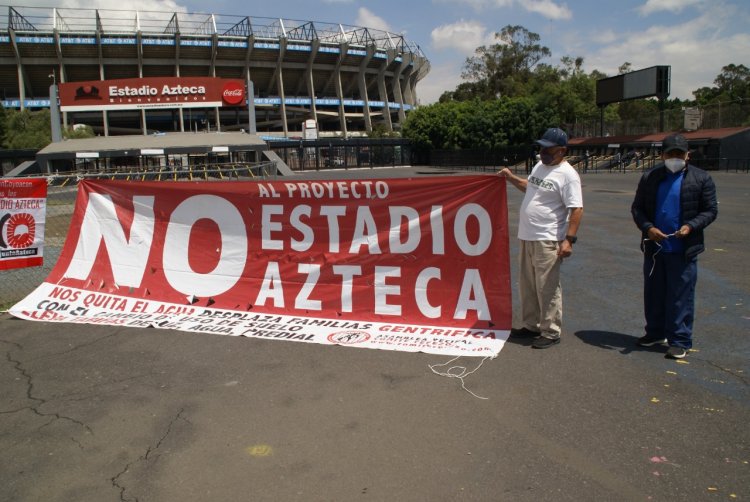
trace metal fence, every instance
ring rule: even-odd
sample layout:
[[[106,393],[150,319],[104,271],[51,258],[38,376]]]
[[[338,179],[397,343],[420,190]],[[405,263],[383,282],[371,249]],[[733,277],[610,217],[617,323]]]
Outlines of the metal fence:
[[[615,173],[635,172],[642,173],[662,163],[661,156],[654,156],[633,160],[622,161],[615,156],[608,156],[590,157],[587,162],[583,156],[576,157],[572,156],[567,159],[569,163],[575,167],[580,174]],[[691,159],[688,163],[709,171],[717,171],[746,173],[750,172],[750,158],[704,158],[702,159]],[[524,161],[513,164],[505,164],[501,162],[494,164],[476,164],[470,165],[462,163],[445,164],[437,167],[475,172],[490,173],[498,172],[502,167],[508,167],[516,174],[528,174],[534,165]]]
[[[713,129],[747,126],[750,122],[750,104],[746,101],[739,100],[734,102],[718,103],[702,106],[665,110],[663,116],[658,112],[641,116],[635,119],[607,121],[602,125],[599,118],[588,118],[564,124],[564,129],[573,137],[591,137],[653,134],[662,131],[667,131]],[[686,118],[686,114],[692,114],[695,118],[691,120]]]
[[[26,296],[45,280],[59,257],[68,232],[78,191],[78,183],[85,179],[104,179],[136,181],[171,181],[175,182],[268,179],[274,179],[277,175],[275,162],[267,162],[256,164],[218,164],[207,166],[193,166],[189,169],[172,170],[164,169],[149,171],[136,169],[112,172],[55,174],[47,177],[48,189],[46,211],[44,245],[44,265],[40,267],[32,267],[0,271],[0,309],[7,309],[14,303]]]
[[[361,138],[332,138],[328,139],[285,141],[273,141],[268,144],[293,171],[305,171],[325,169],[391,167],[404,166],[412,164],[413,158],[411,141],[399,138],[383,138],[379,139]]]

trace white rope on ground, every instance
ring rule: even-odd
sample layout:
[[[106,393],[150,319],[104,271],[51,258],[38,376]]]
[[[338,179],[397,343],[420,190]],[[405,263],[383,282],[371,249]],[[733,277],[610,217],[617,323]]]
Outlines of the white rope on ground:
[[[490,398],[480,396],[466,388],[464,379],[478,370],[486,360],[493,358],[489,356],[484,357],[477,367],[470,371],[467,371],[467,367],[458,365],[449,367],[446,372],[437,371],[435,368],[449,365],[461,356],[457,356],[445,363],[440,364],[428,365],[432,372],[440,376],[451,378],[456,378],[460,380],[463,389],[477,399],[487,400]],[[458,370],[458,373],[455,373],[454,370]]]

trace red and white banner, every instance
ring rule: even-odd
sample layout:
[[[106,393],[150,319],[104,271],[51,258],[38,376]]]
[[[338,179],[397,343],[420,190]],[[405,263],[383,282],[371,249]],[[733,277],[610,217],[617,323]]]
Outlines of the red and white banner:
[[[403,179],[308,181],[169,183],[152,182],[82,181],[68,237],[59,260],[44,284],[10,310],[15,316],[38,320],[168,328],[181,330],[453,355],[494,356],[500,351],[512,324],[505,183],[494,175]]]
[[[83,111],[116,110],[237,106],[245,104],[245,83],[238,79],[225,79],[213,77],[151,77],[113,80],[72,82],[59,84],[60,109],[65,112]]]
[[[0,181],[0,270],[37,266],[41,266],[43,262],[44,234],[45,222],[47,187],[46,179],[25,179],[3,178]]]

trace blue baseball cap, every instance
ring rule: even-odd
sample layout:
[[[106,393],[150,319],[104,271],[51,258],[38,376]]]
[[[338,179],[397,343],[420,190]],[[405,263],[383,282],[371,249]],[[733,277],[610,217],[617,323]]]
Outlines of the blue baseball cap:
[[[558,128],[549,128],[544,134],[541,139],[535,141],[544,148],[552,147],[557,146],[567,146],[568,142],[568,136],[562,129]]]

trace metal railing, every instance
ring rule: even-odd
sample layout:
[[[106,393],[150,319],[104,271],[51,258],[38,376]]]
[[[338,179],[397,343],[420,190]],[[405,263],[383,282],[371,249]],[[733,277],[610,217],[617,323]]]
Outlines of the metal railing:
[[[30,5],[0,5],[0,31],[11,30],[23,33],[50,34],[56,31],[63,34],[92,35],[97,33],[109,35],[132,35],[139,32],[145,35],[158,36],[180,34],[184,36],[207,37],[213,36],[246,38],[252,36],[257,39],[276,40],[285,39],[306,42],[321,41],[338,45],[343,43],[364,47],[373,46],[385,51],[394,50],[400,55],[412,54],[421,58],[426,57],[419,45],[400,34],[372,28],[307,20],[286,19],[202,12],[143,10],[123,10],[63,7],[53,8]]]

